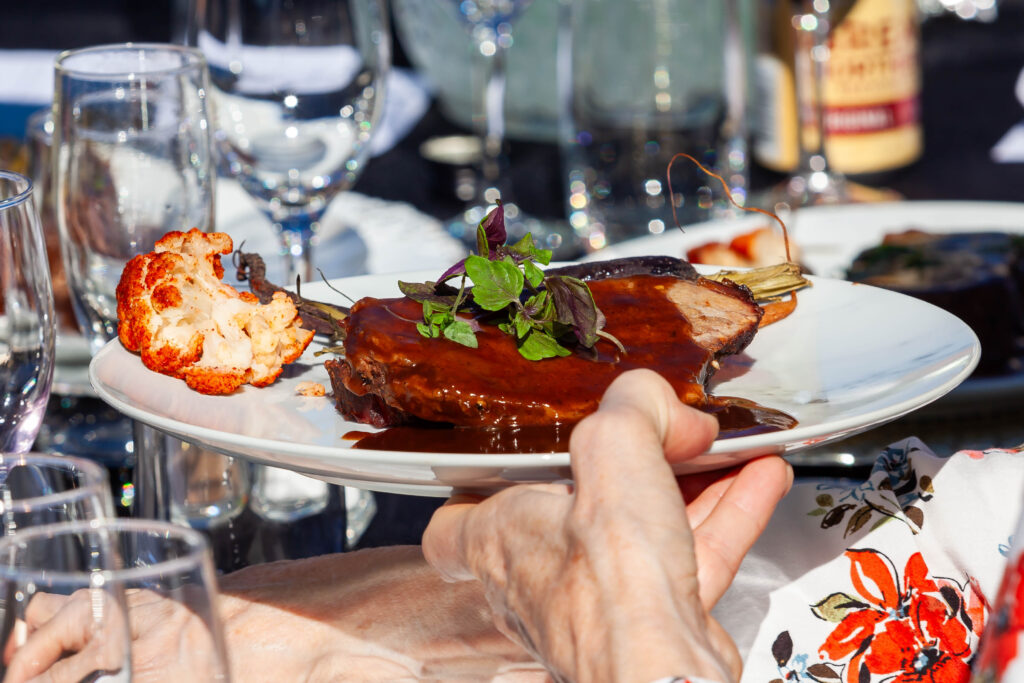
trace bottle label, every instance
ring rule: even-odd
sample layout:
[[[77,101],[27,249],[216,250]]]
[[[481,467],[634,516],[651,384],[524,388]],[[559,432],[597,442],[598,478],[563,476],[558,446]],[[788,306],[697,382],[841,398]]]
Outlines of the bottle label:
[[[921,154],[919,102],[920,80],[918,58],[918,29],[915,3],[911,0],[857,0],[856,4],[835,28],[828,41],[829,55],[824,90],[824,122],[826,133],[826,152],[834,169],[846,173],[869,173],[907,165]]]
[[[827,107],[824,113],[826,132],[831,135],[852,135],[878,132],[906,126],[916,126],[919,119],[919,101],[916,96],[898,101],[872,105],[834,106]]]
[[[919,157],[922,150],[920,119],[920,70],[918,60],[918,27],[915,0],[857,0],[835,27],[828,40],[828,58],[823,86],[823,123],[826,131],[825,150],[832,168],[850,174],[879,172],[906,165]],[[757,95],[755,155],[761,163],[776,170],[793,171],[799,158],[792,47],[794,40],[776,40],[777,47],[790,47],[790,54],[761,54],[757,62]],[[819,131],[809,124],[800,132],[808,148],[816,148]],[[814,122],[812,101],[801,102],[807,123]],[[792,23],[788,21],[776,24],[777,31],[794,31]]]
[[[781,171],[792,170],[798,162],[798,147],[796,133],[796,114],[793,73],[781,59],[772,54],[760,54],[755,61],[755,98],[756,108],[753,115],[754,127],[754,154],[765,166]]]

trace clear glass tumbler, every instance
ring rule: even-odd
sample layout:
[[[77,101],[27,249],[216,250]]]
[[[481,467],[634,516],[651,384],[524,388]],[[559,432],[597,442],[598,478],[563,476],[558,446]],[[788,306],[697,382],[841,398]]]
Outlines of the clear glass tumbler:
[[[738,203],[744,203],[748,174],[746,154],[746,44],[741,36],[742,17],[738,0],[707,1],[695,0],[572,0],[570,17],[571,95],[563,153],[567,170],[569,224],[591,251],[620,240],[673,230],[675,214],[682,225],[711,218],[716,207],[728,206],[718,183],[687,162],[678,162],[672,169],[673,192],[668,191],[667,168],[674,154],[686,152],[723,175]]]
[[[117,334],[116,287],[124,266],[136,254],[151,252],[157,239],[170,230],[212,229],[214,210],[211,134],[206,102],[209,89],[206,62],[198,50],[163,44],[120,44],[66,51],[57,57],[54,109],[55,199],[63,256],[76,317],[94,352]]]
[[[113,516],[112,494],[107,471],[93,462],[74,457],[49,455],[36,453],[14,455],[0,454],[0,536],[12,535],[40,525],[107,518]]]
[[[53,680],[94,680],[127,681],[144,678],[139,672],[158,673],[160,679],[204,683],[230,680],[222,628],[216,609],[216,583],[206,540],[196,531],[166,523],[129,519],[120,519],[45,525],[0,539],[0,593],[5,599],[2,607],[6,653],[3,664],[5,680],[23,680],[49,673]]]

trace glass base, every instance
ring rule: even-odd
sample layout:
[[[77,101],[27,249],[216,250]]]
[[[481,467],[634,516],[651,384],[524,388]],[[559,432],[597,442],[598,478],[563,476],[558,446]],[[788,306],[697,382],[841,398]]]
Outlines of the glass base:
[[[899,201],[904,198],[899,192],[886,188],[875,188],[860,184],[840,176],[841,181],[839,185],[829,183],[823,187],[811,188],[802,176],[795,176],[759,194],[754,193],[748,205],[767,209],[781,214],[802,207],[857,203],[871,203]]]

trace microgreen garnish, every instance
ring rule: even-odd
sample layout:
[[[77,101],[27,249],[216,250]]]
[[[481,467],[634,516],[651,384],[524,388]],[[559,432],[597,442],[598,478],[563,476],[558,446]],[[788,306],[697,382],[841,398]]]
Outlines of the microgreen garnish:
[[[571,351],[564,344],[576,344],[590,349],[601,337],[610,340],[623,350],[618,340],[602,330],[606,322],[585,282],[576,278],[558,275],[546,275],[538,265],[549,265],[552,251],[538,248],[529,233],[513,245],[507,245],[503,206],[499,203],[479,224],[477,230],[477,251],[446,270],[436,282],[416,283],[399,282],[400,289],[408,297],[423,305],[423,320],[415,326],[425,338],[444,338],[471,348],[478,348],[475,332],[481,329],[473,318],[458,315],[474,308],[497,313],[497,328],[515,338],[520,355],[532,360],[571,355]],[[459,277],[458,289],[447,283]]]

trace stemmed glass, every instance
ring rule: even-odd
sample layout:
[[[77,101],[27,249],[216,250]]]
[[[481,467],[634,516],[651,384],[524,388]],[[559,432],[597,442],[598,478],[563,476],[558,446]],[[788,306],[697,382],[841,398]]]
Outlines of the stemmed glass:
[[[385,80],[391,59],[385,0],[195,0],[187,40],[205,53],[210,65],[218,147],[227,170],[235,176],[279,230],[289,283],[298,275],[308,281],[314,274],[313,250],[320,221],[331,199],[354,184],[369,158],[369,144],[383,109]],[[342,233],[349,242],[346,263],[322,264],[328,275],[351,274],[365,270],[366,247],[353,230]]]
[[[216,589],[212,562],[206,540],[196,531],[167,523],[130,519],[107,519],[38,526],[0,540],[0,593],[7,597],[2,607],[5,679],[23,680],[48,672],[54,680],[130,680],[142,671],[157,675],[160,679],[204,682],[230,680],[222,627],[215,609]]]
[[[474,50],[473,59],[482,67],[475,70],[473,119],[482,142],[480,168],[475,197],[464,211],[448,222],[448,230],[454,236],[473,244],[478,223],[499,201],[503,202],[506,225],[510,236],[515,239],[531,231],[542,246],[553,249],[562,246],[559,233],[539,220],[523,213],[508,192],[504,175],[506,164],[504,153],[506,74],[507,54],[514,42],[512,28],[514,22],[532,0],[451,0],[458,17],[469,33]]]
[[[783,184],[776,203],[784,202],[791,208],[818,204],[841,203],[848,201],[847,181],[843,175],[829,165],[825,147],[826,133],[824,111],[824,98],[826,71],[829,56],[828,37],[830,32],[853,6],[853,0],[796,0],[798,10],[793,19],[795,31],[795,75],[797,106],[797,136],[799,143],[798,168]]]
[[[21,174],[0,170],[0,383],[3,394],[0,400],[0,452],[19,453],[29,450],[39,430],[51,388],[54,361],[55,327],[52,290],[38,211],[34,203],[32,182]]]

